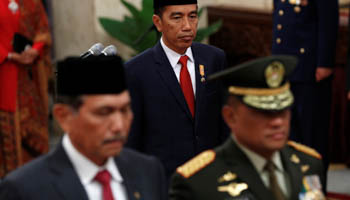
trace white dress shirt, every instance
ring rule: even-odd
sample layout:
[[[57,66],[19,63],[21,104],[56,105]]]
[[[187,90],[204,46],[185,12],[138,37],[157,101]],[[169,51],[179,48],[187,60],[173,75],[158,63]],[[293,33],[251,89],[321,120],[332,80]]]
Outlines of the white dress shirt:
[[[102,170],[107,169],[111,175],[111,187],[114,198],[120,200],[128,200],[126,189],[123,183],[123,179],[112,157],[109,158],[104,166],[99,166],[94,163],[87,158],[76,149],[71,142],[69,137],[66,133],[63,137],[63,147],[73,165],[74,168],[77,173],[79,178],[87,193],[88,198],[91,200],[103,200],[102,193],[102,185],[94,179],[97,173]]]
[[[180,82],[180,73],[182,65],[179,62],[180,57],[183,56],[183,55],[179,54],[168,47],[164,44],[163,39],[162,37],[160,40],[161,45],[164,50],[167,57],[172,67],[179,82]],[[189,57],[187,64],[188,71],[190,75],[193,89],[194,95],[195,97],[196,95],[196,88],[195,69],[195,63],[191,48],[190,46],[186,51],[184,55],[186,55]]]
[[[260,176],[263,182],[268,189],[270,184],[269,181],[269,176],[268,172],[264,168],[267,162],[267,160],[263,157],[249,149],[242,144],[240,144],[234,136],[232,138],[240,149],[242,150],[251,162]],[[291,188],[288,174],[284,170],[280,154],[280,152],[279,151],[274,153],[271,160],[275,165],[276,167],[275,174],[277,178],[277,181],[282,191],[287,198],[290,198]]]

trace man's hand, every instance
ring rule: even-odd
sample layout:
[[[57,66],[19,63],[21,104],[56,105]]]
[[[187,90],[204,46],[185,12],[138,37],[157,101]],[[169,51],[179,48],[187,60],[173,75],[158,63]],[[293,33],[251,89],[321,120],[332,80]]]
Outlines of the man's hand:
[[[307,6],[308,4],[308,0],[301,0],[301,5],[303,6]]]
[[[322,67],[317,67],[315,77],[316,77],[316,81],[318,82],[328,77],[333,73],[333,69],[332,68]]]

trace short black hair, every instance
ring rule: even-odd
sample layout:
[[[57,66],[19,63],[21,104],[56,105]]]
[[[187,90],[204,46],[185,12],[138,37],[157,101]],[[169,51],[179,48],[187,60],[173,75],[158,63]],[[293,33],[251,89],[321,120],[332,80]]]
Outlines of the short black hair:
[[[154,14],[159,16],[161,18],[165,9],[165,6],[161,7],[154,8]]]
[[[83,95],[73,96],[69,96],[57,95],[54,103],[65,104],[74,109],[75,110],[79,110],[79,109],[83,103]]]

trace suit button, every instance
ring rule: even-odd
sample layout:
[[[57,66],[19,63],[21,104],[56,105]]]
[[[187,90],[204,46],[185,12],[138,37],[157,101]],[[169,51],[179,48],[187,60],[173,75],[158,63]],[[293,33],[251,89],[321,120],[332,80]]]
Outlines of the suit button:
[[[280,44],[282,42],[281,38],[277,38],[276,41],[277,44]]]
[[[295,6],[294,9],[295,13],[300,13],[301,11],[301,7],[299,6]]]
[[[284,11],[283,10],[279,10],[279,15],[282,16],[284,15]]]
[[[278,30],[282,30],[282,24],[278,24],[277,27]]]
[[[289,3],[293,5],[295,5],[296,4],[296,0],[289,0]]]
[[[303,54],[305,53],[305,49],[304,48],[300,48],[300,53]]]
[[[281,0],[282,4],[283,3],[287,0]]]

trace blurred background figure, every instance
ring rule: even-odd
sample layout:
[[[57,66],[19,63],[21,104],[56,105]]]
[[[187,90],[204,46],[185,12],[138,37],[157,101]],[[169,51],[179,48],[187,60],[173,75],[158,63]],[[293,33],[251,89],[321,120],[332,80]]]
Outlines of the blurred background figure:
[[[293,93],[295,97],[295,102],[292,109],[291,133],[290,138],[314,148],[321,153],[326,167],[328,166],[328,147],[331,101],[331,96],[332,76],[335,58],[336,41],[338,29],[338,0],[286,0],[274,0],[272,54],[288,54],[297,56],[299,59],[299,63],[290,78]]]
[[[0,177],[2,177],[19,166],[48,151],[48,101],[47,84],[52,72],[51,69],[49,48],[51,44],[51,38],[46,15],[41,0],[5,0],[0,2],[0,30],[1,34],[0,41]]]
[[[158,31],[162,33],[162,37],[156,45],[131,59],[126,64],[134,117],[127,146],[147,154],[154,155],[160,159],[164,165],[168,180],[177,167],[204,150],[218,146],[227,138],[229,132],[222,119],[220,112],[222,99],[220,93],[222,88],[220,83],[206,83],[206,76],[226,68],[226,56],[222,50],[211,46],[198,43],[193,41],[197,34],[198,16],[198,5],[197,0],[174,0],[168,1],[154,0],[154,9],[153,22]]]

